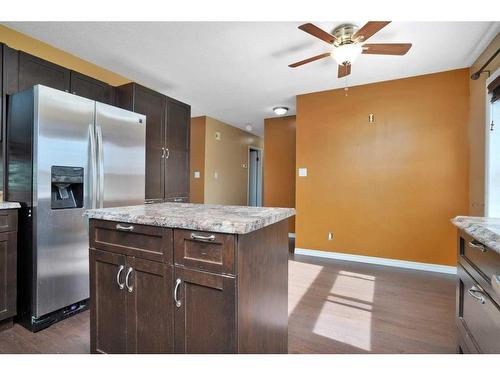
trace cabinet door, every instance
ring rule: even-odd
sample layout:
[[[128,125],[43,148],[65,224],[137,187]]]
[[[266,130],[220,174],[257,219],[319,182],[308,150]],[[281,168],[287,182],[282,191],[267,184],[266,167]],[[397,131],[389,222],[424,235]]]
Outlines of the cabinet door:
[[[172,295],[173,271],[172,265],[135,258],[127,257],[127,271],[132,268],[128,281],[127,292],[128,315],[127,320],[127,353],[173,353],[173,299]]]
[[[189,197],[189,159],[190,115],[190,106],[171,98],[167,98],[166,111],[166,123],[165,142],[167,150],[166,156],[165,193],[165,198],[184,197]]]
[[[91,314],[90,328],[91,338],[91,353],[126,353],[127,348],[126,301],[127,291],[119,285],[124,285],[126,256],[97,250],[90,250],[90,280]]]
[[[63,67],[44,60],[21,51],[19,53],[19,91],[25,90],[35,85],[39,84],[64,91],[70,92],[70,70]]]
[[[12,317],[16,314],[16,297],[17,289],[16,285],[17,263],[17,232],[7,232],[5,233],[0,233],[0,321],[4,319]]]
[[[135,84],[134,95],[134,111],[146,115],[146,164],[145,177],[146,181],[145,196],[147,200],[163,200],[164,196],[164,174],[163,157],[162,159],[164,145],[163,140],[164,136],[163,132],[164,122],[165,96],[156,92],[141,86]]]
[[[204,272],[175,267],[174,296],[178,302],[175,307],[175,353],[236,353],[236,315],[235,292],[235,278]]]
[[[97,101],[108,104],[113,104],[113,90],[112,86],[106,83],[84,75],[77,72],[71,71],[71,92],[76,95],[84,97]]]

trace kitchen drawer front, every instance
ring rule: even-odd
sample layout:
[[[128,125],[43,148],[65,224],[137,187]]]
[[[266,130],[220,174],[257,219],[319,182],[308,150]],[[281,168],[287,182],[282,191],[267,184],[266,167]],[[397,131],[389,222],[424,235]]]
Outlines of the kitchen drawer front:
[[[0,233],[4,232],[17,231],[18,227],[18,218],[17,209],[9,209],[5,210],[0,210]]]
[[[500,308],[487,293],[467,272],[464,268],[458,265],[458,274],[459,278],[457,291],[459,300],[458,313],[458,319],[457,323],[462,325],[461,335],[470,337],[472,342],[479,352],[484,353],[500,353]],[[470,351],[473,345],[468,345]]]
[[[174,230],[174,263],[189,268],[193,268],[223,274],[229,274],[233,275],[235,272],[234,262],[235,254],[235,237],[234,235],[186,230]]]
[[[90,227],[90,244],[91,248],[102,250],[134,257],[171,264],[173,260],[173,238],[172,229],[157,227],[126,223],[97,220],[91,220]]]
[[[467,234],[462,231],[460,233],[459,244],[459,261],[477,280],[491,295],[495,299],[497,303],[500,303],[500,294],[494,290],[497,278],[500,277],[500,254],[477,241]]]

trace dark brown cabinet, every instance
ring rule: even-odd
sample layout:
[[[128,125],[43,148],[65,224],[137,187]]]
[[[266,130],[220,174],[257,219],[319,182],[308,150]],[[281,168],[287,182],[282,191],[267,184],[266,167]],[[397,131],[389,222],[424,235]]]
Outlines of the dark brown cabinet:
[[[104,103],[109,104],[113,104],[113,99],[114,94],[113,87],[106,83],[93,78],[71,70],[70,78],[71,77],[70,85],[71,89],[71,93],[80,96]]]
[[[458,274],[456,296],[457,296],[456,321],[458,332],[458,353],[500,353],[500,342],[498,338],[500,334],[500,294],[497,286],[500,282],[500,254],[476,240],[463,231],[459,231],[458,240],[458,263],[457,268]]]
[[[68,92],[70,91],[70,70],[58,65],[29,54],[19,50],[19,85],[18,90],[22,91],[38,84],[44,85],[53,88]]]
[[[146,200],[151,201],[189,201],[189,146],[190,124],[190,106],[135,83],[130,83],[116,88],[115,104],[122,108],[146,115]]]
[[[179,267],[175,267],[175,297],[176,301],[175,318],[175,353],[201,354],[206,353],[237,353],[236,340],[236,314],[235,291],[236,279],[232,277]]]
[[[18,216],[17,209],[11,209],[7,210],[0,210],[0,326],[3,326],[7,320],[11,324],[12,317],[16,314],[17,288],[17,230]]]
[[[239,235],[165,228],[136,224],[90,219],[91,349],[92,353],[287,353],[288,228],[286,220],[245,235]]]

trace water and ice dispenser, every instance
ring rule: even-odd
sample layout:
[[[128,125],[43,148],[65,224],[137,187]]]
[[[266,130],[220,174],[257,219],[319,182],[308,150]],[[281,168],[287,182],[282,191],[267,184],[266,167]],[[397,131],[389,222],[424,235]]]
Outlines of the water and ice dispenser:
[[[79,208],[83,207],[84,191],[83,180],[84,182],[84,169],[80,167],[56,166],[51,166],[51,209],[62,209]]]

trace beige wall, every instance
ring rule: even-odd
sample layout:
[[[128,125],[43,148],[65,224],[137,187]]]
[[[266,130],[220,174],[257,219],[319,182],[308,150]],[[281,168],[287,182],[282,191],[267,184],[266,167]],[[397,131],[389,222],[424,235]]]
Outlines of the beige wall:
[[[191,119],[190,140],[190,203],[204,203],[205,157],[205,123],[206,119],[203,115],[202,117],[196,117]],[[200,172],[200,178],[194,178],[194,172],[196,171]]]
[[[469,103],[470,108],[468,126],[469,148],[469,162],[470,166],[469,181],[469,194],[470,198],[469,207],[469,214],[475,216],[480,216],[484,215],[485,168],[485,135],[487,127],[486,120],[486,81],[488,77],[488,73],[483,73],[478,80],[473,80],[469,79],[469,90],[470,94]],[[489,59],[500,46],[500,33],[492,42],[474,63],[470,69],[470,74],[475,72]],[[500,57],[496,57],[486,69],[491,71],[492,73],[500,67]]]
[[[200,160],[201,140],[204,136],[204,172],[201,176],[203,180],[203,203],[212,204],[247,205],[248,175],[248,150],[249,146],[263,149],[263,142],[262,138],[207,116],[192,119],[191,145],[198,144],[197,148],[191,148],[190,155],[192,159]],[[200,183],[191,177],[190,186],[197,203],[201,203]],[[220,140],[216,140],[216,132],[220,133]],[[199,129],[204,126],[204,132]],[[195,169],[191,168],[193,174]],[[214,178],[216,172],[218,177]]]
[[[296,177],[296,247],[453,266],[456,265],[456,228],[449,222],[454,216],[468,214],[468,148],[467,125],[469,98],[469,69],[451,71],[365,85],[350,87],[347,97],[342,89],[297,96],[296,168],[308,168],[308,177]],[[369,113],[375,114],[375,124],[368,123]],[[333,231],[334,239],[329,242],[327,234]]]

